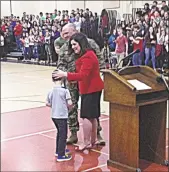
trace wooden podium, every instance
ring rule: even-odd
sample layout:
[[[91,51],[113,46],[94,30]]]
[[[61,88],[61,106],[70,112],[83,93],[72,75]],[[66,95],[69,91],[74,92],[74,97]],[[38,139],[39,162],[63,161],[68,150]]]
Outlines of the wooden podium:
[[[111,70],[106,69],[102,71],[104,74],[105,89],[104,94],[104,100],[110,102],[110,137],[110,156],[108,161],[108,165],[118,168],[122,167],[123,171],[141,171],[139,167],[139,160],[142,159],[153,162],[159,164],[164,164],[166,151],[166,117],[168,93],[164,84],[162,83],[158,83],[156,79],[159,75],[152,69],[146,66],[141,66],[137,67],[131,66],[133,67],[128,67],[122,70],[117,73]],[[133,85],[128,82],[128,80],[133,80],[135,79],[151,87],[151,89],[137,90]]]

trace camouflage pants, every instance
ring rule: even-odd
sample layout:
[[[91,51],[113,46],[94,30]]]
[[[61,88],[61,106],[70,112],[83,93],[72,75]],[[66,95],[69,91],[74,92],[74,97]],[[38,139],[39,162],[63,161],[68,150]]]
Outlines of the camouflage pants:
[[[71,95],[73,106],[69,112],[69,113],[68,119],[69,129],[71,132],[75,132],[79,131],[79,127],[78,116],[78,105],[79,97],[79,93],[78,89],[76,89],[70,88],[69,90]]]
[[[78,104],[79,98],[80,94],[79,96],[79,91],[77,87],[77,84],[69,84],[68,88],[70,92],[72,100],[73,106],[69,112],[68,122],[69,126],[70,133],[71,132],[75,132],[79,131],[79,127],[78,114]],[[97,132],[99,133],[102,129],[100,125],[100,123],[99,119],[97,119],[98,123]]]

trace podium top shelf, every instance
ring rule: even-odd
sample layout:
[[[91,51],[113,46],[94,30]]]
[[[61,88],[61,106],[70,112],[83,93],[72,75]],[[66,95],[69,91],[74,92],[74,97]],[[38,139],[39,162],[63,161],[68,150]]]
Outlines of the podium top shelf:
[[[149,67],[145,66],[130,66],[132,67],[127,67],[122,69],[117,72],[107,69],[101,71],[104,73],[104,100],[112,103],[121,104],[129,106],[142,106],[142,105],[154,103],[167,100],[168,98],[168,92],[166,91],[166,87],[164,83],[162,82],[158,83],[158,77],[160,77],[160,74],[159,74]]]
[[[111,76],[115,78],[130,90],[134,92],[136,93],[134,94],[140,94],[153,92],[165,90],[167,89],[163,83],[159,83],[157,82],[157,78],[161,76],[151,68],[146,66],[130,66],[116,72],[108,69],[102,70],[104,74],[105,73],[110,74]],[[152,88],[144,87],[141,89],[139,89],[139,85],[135,85],[140,82],[141,83],[145,85],[146,85]],[[134,82],[129,82],[132,80]],[[135,81],[135,84],[134,83]]]

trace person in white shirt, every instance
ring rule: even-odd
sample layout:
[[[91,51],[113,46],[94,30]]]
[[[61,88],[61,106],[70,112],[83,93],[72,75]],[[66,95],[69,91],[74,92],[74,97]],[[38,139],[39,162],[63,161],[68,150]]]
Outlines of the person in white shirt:
[[[48,30],[46,30],[46,32],[44,40],[45,45],[45,49],[47,56],[47,64],[50,65],[48,64],[52,63],[52,59],[51,46],[51,36]]]
[[[0,32],[0,57],[3,58],[4,51],[4,47],[5,43],[4,36],[3,32]]]
[[[165,37],[166,33],[165,35],[165,29],[163,28],[159,28],[158,31],[157,35],[156,33],[157,37],[156,52],[156,58],[157,66],[158,68],[162,68],[163,64],[164,49],[163,46],[164,48]]]
[[[166,34],[164,43],[166,51],[167,51],[168,54],[169,50],[169,46],[168,48],[169,44],[169,38],[168,33],[169,35],[169,29],[167,27],[166,30]]]
[[[28,59],[29,61],[29,53],[30,55],[29,51],[30,53],[29,45],[30,41],[29,43],[29,36],[27,32],[26,35],[26,36],[23,41],[24,45],[24,57],[23,62],[26,61],[26,63]]]
[[[30,56],[30,61],[33,57],[33,53],[34,45],[34,36],[31,30],[30,33],[29,38],[29,42]]]
[[[81,26],[81,22],[79,17],[77,15],[75,18],[75,22],[74,23],[76,27],[76,29],[79,33],[80,32]]]

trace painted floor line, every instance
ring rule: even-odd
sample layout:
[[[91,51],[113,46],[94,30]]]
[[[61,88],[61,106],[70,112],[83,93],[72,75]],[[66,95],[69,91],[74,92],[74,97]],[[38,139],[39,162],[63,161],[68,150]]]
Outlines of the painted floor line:
[[[27,137],[34,136],[40,134],[47,133],[52,131],[56,131],[56,129],[50,129],[52,130],[48,130],[37,132],[24,135],[13,137],[6,139],[2,139],[1,142],[10,141],[12,140],[19,139]],[[106,118],[104,119],[100,119],[101,122],[109,119],[110,118]],[[81,123],[80,125],[82,125]]]
[[[1,100],[6,99],[20,98],[27,97],[31,97],[44,96],[42,94],[40,95],[28,95],[22,96],[21,94],[21,96],[7,97],[1,97]]]
[[[5,139],[2,139],[1,142],[4,142],[14,140],[28,137],[37,135],[49,132],[54,131],[56,131],[56,129],[50,129],[52,130],[47,130],[39,132],[37,132],[29,134],[18,136]]]
[[[109,156],[109,154],[99,151],[95,149],[91,149],[92,151],[102,154]]]
[[[56,141],[56,137],[52,137],[41,133],[39,135],[52,139],[55,139]]]
[[[107,166],[107,164],[102,164],[104,165],[100,165],[92,168],[87,169],[81,172],[86,172],[97,169],[97,168],[101,168]]]
[[[50,69],[48,69],[36,70],[26,71],[22,72],[23,73],[30,73],[35,72],[48,71],[52,71],[51,67]],[[1,73],[1,75],[11,75],[20,74],[21,72],[11,72],[9,73]],[[33,75],[32,74],[32,76],[33,76]]]

